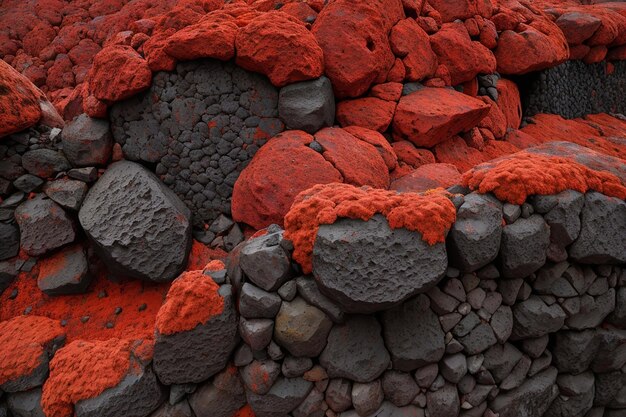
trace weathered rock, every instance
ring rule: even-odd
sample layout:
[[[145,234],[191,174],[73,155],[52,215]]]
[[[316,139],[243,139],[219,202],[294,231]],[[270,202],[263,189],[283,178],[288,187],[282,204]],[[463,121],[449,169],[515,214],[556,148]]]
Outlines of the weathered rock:
[[[456,354],[444,357],[440,365],[440,371],[443,377],[451,383],[456,384],[466,375],[467,371],[467,362],[465,356],[462,354],[458,353]]]
[[[232,293],[232,286],[224,285],[218,291],[219,296],[223,298],[224,307],[222,312],[209,318],[207,322],[198,325],[190,330],[169,334],[163,334],[157,332],[154,350],[153,367],[161,382],[168,385],[174,384],[197,383],[204,381],[221,370],[225,367],[237,342],[237,318]]]
[[[565,373],[579,374],[589,368],[599,348],[599,340],[596,336],[596,330],[572,331],[561,331],[556,333],[554,341],[554,346],[552,350],[554,357],[554,364],[560,372]]]
[[[331,320],[319,309],[306,303],[302,298],[298,297],[290,302],[283,302],[275,321],[274,333],[274,337],[277,343],[284,347],[294,356],[315,357],[319,355],[325,347],[327,338],[332,326]]]
[[[465,196],[464,202],[457,212],[457,218],[451,230],[447,240],[449,256],[454,265],[467,272],[472,272],[490,263],[497,257],[500,247],[502,228],[502,211],[501,204],[495,199],[475,193]]]
[[[19,251],[20,247],[20,236],[19,229],[16,224],[6,223],[0,223],[0,239],[3,243],[0,249],[0,261],[11,258],[17,255]]]
[[[351,396],[352,388],[352,382],[346,379],[336,378],[338,379],[331,379],[325,393],[325,402],[329,405],[330,409],[336,412],[341,412],[351,408],[352,404]]]
[[[556,195],[557,205],[548,212],[544,217],[545,220],[550,227],[550,240],[562,247],[569,246],[579,235],[581,226],[580,215],[584,202],[583,194],[572,190],[566,190]]]
[[[501,417],[539,416],[544,414],[558,394],[558,389],[556,385],[557,370],[551,366],[550,368],[528,379],[519,387],[507,393],[498,395],[491,403],[490,407],[494,412],[499,413]]]
[[[466,353],[470,355],[474,355],[480,353],[497,343],[497,340],[491,326],[485,323],[481,323],[476,327],[467,335],[459,339],[459,341],[463,346]]]
[[[594,404],[594,396],[595,392],[594,385],[594,375],[590,372],[586,372],[578,375],[562,374],[557,377],[557,384],[559,388],[560,394],[552,403],[544,415],[547,417],[568,416],[583,416],[591,409]]]
[[[352,389],[351,395],[353,407],[359,415],[366,416],[375,412],[381,405],[384,399],[384,395],[380,379],[369,383],[354,383]]]
[[[376,215],[366,222],[350,219],[342,219],[331,225],[320,225],[313,251],[313,273],[321,290],[340,305],[346,312],[367,313],[387,308],[402,301],[415,294],[426,291],[432,287],[444,276],[447,265],[445,246],[441,244],[429,245],[421,239],[418,233],[402,229],[391,229],[383,215]]]
[[[599,326],[604,320],[615,308],[615,289],[610,289],[604,294],[594,297],[586,294],[581,297],[580,309],[578,313],[571,316],[566,319],[565,324],[570,328],[580,330]]]
[[[281,306],[281,299],[277,294],[267,292],[249,283],[244,283],[239,296],[239,311],[242,316],[246,318],[272,318],[276,316]]]
[[[70,243],[74,241],[76,235],[74,223],[63,209],[51,200],[46,199],[40,194],[34,198],[23,203],[15,210],[15,218],[20,228],[21,246],[29,255],[35,256],[39,256]]]
[[[489,106],[481,101],[450,89],[425,87],[411,94],[403,96],[398,103],[393,122],[393,131],[397,140],[407,139],[419,147],[432,147],[448,139],[461,132],[475,127],[478,123],[489,111]]]
[[[246,320],[241,317],[239,324],[239,332],[243,340],[251,347],[253,351],[258,351],[267,347],[272,339],[274,327],[274,321],[267,319],[256,319]]]
[[[27,391],[18,392],[8,395],[7,404],[9,411],[16,417],[46,417],[41,405],[42,389],[40,388],[37,388]]]
[[[513,326],[513,316],[511,308],[508,306],[500,306],[492,316],[490,320],[490,324],[493,329],[497,339],[500,344],[506,342],[511,334]]]
[[[241,377],[247,389],[256,394],[263,395],[269,391],[281,372],[281,368],[279,364],[271,360],[255,360],[240,371]]]
[[[329,79],[323,76],[315,80],[292,83],[280,89],[278,105],[279,116],[283,121],[288,129],[297,130],[303,130],[311,134],[313,134],[324,127],[329,127],[334,124],[335,114],[335,99],[333,93],[332,86]]]
[[[319,388],[315,387],[298,407],[291,412],[294,417],[323,417],[328,407],[324,402],[324,394]]]
[[[522,357],[522,354],[516,347],[509,343],[502,344],[497,344],[488,349],[484,354],[483,366],[491,373],[495,382],[499,383],[507,377]]]
[[[6,62],[2,61],[0,64],[0,89],[3,93],[0,97],[0,113],[3,114],[3,122],[0,128],[0,137],[24,130],[36,124],[40,119],[43,116],[39,100],[45,95],[40,91],[31,83],[27,77],[21,74]]]
[[[173,405],[172,405],[167,402],[163,403],[157,410],[150,415],[150,417],[193,417],[192,412],[187,399],[183,399],[183,400]]]
[[[31,174],[44,179],[54,177],[57,173],[68,170],[71,166],[66,158],[59,152],[49,149],[41,148],[28,151],[22,157],[22,166]]]
[[[389,354],[386,349],[381,334],[381,327],[374,316],[347,316],[346,323],[333,326],[328,337],[328,342],[319,358],[320,364],[324,367],[331,378],[341,377],[350,379],[357,382],[370,382],[377,378],[388,366],[390,359]]]
[[[419,392],[419,388],[415,380],[410,374],[392,370],[387,372],[383,375],[382,382],[382,387],[386,398],[399,408],[410,404]]]
[[[590,14],[574,11],[561,14],[555,22],[563,32],[569,44],[573,46],[581,44],[593,35],[602,23],[602,20],[599,19]]]
[[[303,375],[306,371],[310,370],[313,366],[313,362],[310,358],[304,357],[299,357],[287,356],[283,361],[281,370],[284,376],[288,378],[298,377]]]
[[[453,384],[446,383],[443,387],[433,392],[429,391],[426,395],[427,401],[427,408],[431,417],[455,417],[459,415],[460,407],[460,402],[457,389]]]
[[[140,165],[129,161],[121,161],[111,165],[89,192],[79,212],[80,223],[101,257],[109,267],[118,272],[132,277],[159,282],[171,281],[185,268],[191,244],[191,232],[190,213],[188,209],[171,190],[161,183],[155,175]]]
[[[269,291],[275,291],[282,285],[289,276],[290,270],[290,260],[280,244],[283,232],[281,230],[276,232],[257,237],[248,241],[241,251],[240,258],[240,265],[243,271],[252,282],[264,290]]]
[[[530,368],[532,364],[532,360],[527,356],[523,355],[512,370],[510,374],[505,377],[501,382],[499,386],[501,390],[510,390],[520,386],[522,382],[526,379]]]
[[[595,192],[588,192],[585,196],[585,203],[582,210],[581,218],[582,226],[580,234],[569,249],[570,256],[578,262],[598,264],[609,263],[626,263],[626,203],[617,198],[611,197]]]
[[[423,409],[417,407],[413,405],[411,405],[404,407],[397,407],[390,402],[384,401],[380,407],[373,413],[368,416],[369,417],[375,416],[376,417],[423,417]],[[339,417],[362,417],[354,410],[350,410],[340,414]]]
[[[190,406],[195,416],[200,416],[209,415],[213,417],[232,417],[246,402],[246,398],[243,386],[235,369],[228,368],[216,375],[213,380],[202,385],[192,394],[188,398]]]
[[[444,340],[444,334],[441,328],[438,318],[429,307],[429,302],[426,296],[421,295],[394,308],[386,311],[382,314],[383,332],[386,345],[390,352],[394,368],[403,371],[411,371],[428,364],[438,362],[442,357],[445,351]]]
[[[135,372],[129,372],[120,383],[95,397],[78,401],[75,405],[75,411],[76,417],[113,417],[123,415],[137,417],[147,415],[156,409],[165,399],[165,393],[151,367],[148,366]]]
[[[70,179],[60,179],[52,181],[46,183],[43,188],[43,192],[52,200],[62,207],[66,209],[77,211],[80,207],[88,191],[88,187],[84,182]]]
[[[313,388],[313,383],[300,378],[286,378],[280,377],[267,394],[263,395],[258,395],[246,390],[248,402],[257,417],[278,417],[283,416],[294,410],[297,406],[301,404]]]
[[[550,230],[548,226],[540,215],[533,215],[526,219],[522,218],[518,219],[514,224],[507,225],[503,228],[500,252],[502,263],[502,273],[505,278],[522,278],[527,276],[539,269],[545,263],[547,248],[549,244]]]
[[[31,174],[23,174],[13,182],[13,186],[19,190],[25,192],[23,193],[28,193],[36,191],[44,182],[41,178]]]
[[[39,289],[48,295],[52,296],[56,295],[73,294],[85,292],[91,281],[91,276],[89,272],[89,266],[86,254],[82,245],[75,245],[55,254],[52,256],[41,261],[37,282]]]
[[[95,167],[85,167],[79,168],[72,169],[68,171],[68,176],[71,178],[87,183],[91,183],[97,180],[98,176],[98,169]]]
[[[328,315],[331,320],[336,323],[342,323],[344,320],[344,313],[338,305],[320,292],[315,280],[308,276],[297,277],[295,281],[298,294],[308,303],[318,308]]]
[[[514,323],[511,338],[515,340],[540,337],[549,333],[555,332],[561,329],[565,321],[566,314],[558,304],[547,305],[540,297],[533,295],[524,301],[513,306],[513,313]]]
[[[82,114],[63,128],[62,137],[63,153],[72,165],[76,167],[85,167],[97,165],[105,165],[111,156],[113,141],[109,126],[109,122],[106,120],[89,118],[86,114]]]

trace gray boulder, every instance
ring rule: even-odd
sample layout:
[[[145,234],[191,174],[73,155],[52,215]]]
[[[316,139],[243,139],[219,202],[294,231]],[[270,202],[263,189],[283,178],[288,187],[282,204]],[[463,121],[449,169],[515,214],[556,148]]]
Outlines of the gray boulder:
[[[91,118],[85,114],[82,114],[66,125],[62,132],[62,138],[63,152],[73,166],[82,167],[97,165],[105,165],[111,156],[113,141],[107,120]]]
[[[502,273],[505,278],[523,278],[534,272],[545,264],[547,249],[550,242],[550,230],[541,215],[533,215],[528,218],[519,218],[515,223],[508,225],[503,228],[502,239],[500,250],[500,254],[502,263]]]
[[[41,403],[42,392],[42,388],[37,388],[27,391],[18,392],[8,395],[7,402],[7,406],[13,417],[46,417],[43,411]]]
[[[246,318],[271,318],[275,317],[279,310],[281,305],[281,298],[276,294],[265,291],[249,283],[244,283],[239,296],[239,311],[242,316]]]
[[[384,394],[380,380],[376,380],[368,383],[354,383],[352,389],[351,395],[353,407],[360,416],[367,416],[376,411],[381,405],[384,399]]]
[[[283,417],[292,411],[303,402],[313,388],[313,383],[300,378],[286,378],[280,377],[267,394],[263,395],[254,394],[254,393],[246,390],[247,400],[251,407],[257,417]]]
[[[383,373],[389,364],[390,358],[381,335],[381,327],[375,317],[357,315],[347,317],[346,323],[333,326],[328,337],[328,342],[319,358],[320,364],[324,367],[331,378],[347,378],[357,382],[371,382]]]
[[[456,386],[448,383],[444,383],[443,387],[434,392],[430,391],[426,393],[427,407],[430,417],[455,417],[459,415],[460,407],[460,400]]]
[[[592,407],[594,403],[594,396],[595,392],[594,385],[594,375],[590,372],[586,372],[578,375],[562,374],[557,377],[557,384],[559,388],[560,394],[552,403],[550,407],[543,416],[547,417],[559,417],[563,416],[574,417],[583,417]]]
[[[550,406],[553,400],[558,396],[559,390],[556,384],[557,372],[556,368],[550,367],[531,378],[527,379],[522,385],[511,391],[499,395],[491,402],[490,407],[494,412],[499,413],[500,417],[525,417],[542,416]]]
[[[40,256],[48,252],[61,247],[74,241],[76,235],[74,222],[61,207],[52,201],[43,197],[43,195],[39,194],[34,198],[26,201],[16,208],[15,217],[20,229],[21,242],[21,246],[30,256]]]
[[[335,99],[331,83],[329,79],[323,76],[315,80],[306,81],[290,84],[280,89],[278,105],[279,116],[283,121],[288,129],[303,130],[312,134],[325,127],[334,125],[335,111]]]
[[[566,314],[560,306],[556,303],[548,305],[538,296],[532,295],[530,298],[513,306],[513,315],[514,323],[511,338],[517,340],[529,338],[536,338],[560,330],[565,322]]]
[[[376,215],[366,222],[350,219],[342,219],[331,225],[320,225],[313,251],[313,272],[321,291],[339,304],[346,312],[357,313],[369,313],[388,308],[418,293],[424,292],[435,286],[444,275],[447,268],[447,259],[445,245],[441,243],[432,246],[422,240],[420,234],[406,229],[391,229],[383,215]]]
[[[389,399],[393,404],[399,407],[405,406],[410,404],[419,392],[419,388],[414,378],[408,373],[391,370],[386,372],[383,376],[382,381],[382,387],[384,392],[385,398]]]
[[[465,196],[464,202],[457,212],[457,219],[450,231],[447,241],[451,263],[466,272],[472,272],[490,263],[497,257],[500,247],[502,228],[502,205],[496,199],[474,193]]]
[[[352,391],[352,382],[346,379],[337,378],[335,379],[331,379],[325,392],[325,402],[329,405],[330,409],[338,413],[349,409],[352,405],[351,393]]]
[[[283,302],[275,321],[274,332],[274,337],[277,343],[288,350],[292,355],[302,357],[317,357],[325,347],[327,338],[332,326],[331,320],[319,309],[306,303],[302,298],[298,297],[290,302]]]
[[[383,312],[381,319],[382,320],[385,343],[391,355],[394,369],[408,372],[431,363],[436,363],[443,357],[445,349],[444,340],[445,336],[441,328],[438,318],[429,307],[428,297],[421,295],[406,302],[399,306]]]
[[[43,179],[54,177],[57,173],[69,170],[71,166],[67,159],[59,152],[49,149],[42,148],[28,151],[22,156],[22,166],[31,174],[39,177]]]
[[[79,209],[88,191],[87,185],[82,181],[67,179],[61,179],[59,180],[51,181],[46,183],[43,188],[43,192],[52,200],[64,208],[76,211]]]
[[[194,393],[189,396],[189,404],[195,416],[230,417],[246,404],[246,398],[244,388],[237,373],[227,369],[216,375],[214,379],[200,386]]]
[[[155,175],[139,164],[127,161],[121,161],[111,165],[88,193],[79,212],[80,223],[101,257],[108,266],[117,272],[136,278],[161,282],[171,281],[184,270],[192,243],[190,211],[171,190],[161,183]]]
[[[269,232],[263,236],[257,237],[246,242],[240,252],[240,264],[241,268],[248,278],[256,285],[266,291],[276,291],[289,278],[290,270],[290,259],[280,244],[283,239],[283,230],[273,232]]]
[[[580,234],[569,249],[569,255],[575,260],[582,263],[600,264],[611,263],[626,263],[626,202],[614,197],[608,197],[598,192],[588,192],[585,196],[585,203],[582,210],[582,226]]]
[[[54,268],[50,271],[45,268],[40,268],[37,283],[39,289],[48,295],[54,296],[58,295],[82,293],[86,291],[91,281],[92,276],[89,272],[89,264],[83,246],[79,244],[70,247],[57,254],[53,255],[55,261],[60,267]]]
[[[555,195],[557,203],[549,212],[545,214],[544,218],[550,227],[550,240],[561,247],[565,247],[572,243],[579,235],[581,226],[580,215],[584,202],[584,197],[582,193],[572,190],[567,190]]]
[[[191,330],[170,334],[162,334],[157,331],[154,350],[153,367],[161,382],[167,385],[191,383],[199,383],[214,375],[225,367],[238,341],[237,330],[237,317],[230,285],[224,285],[219,290],[219,294],[223,297],[224,303],[223,312],[210,318],[206,323],[200,324]]]
[[[3,242],[0,248],[0,261],[11,258],[15,256],[19,253],[20,243],[20,236],[19,229],[16,224],[8,223],[10,224],[0,222],[0,241]]]

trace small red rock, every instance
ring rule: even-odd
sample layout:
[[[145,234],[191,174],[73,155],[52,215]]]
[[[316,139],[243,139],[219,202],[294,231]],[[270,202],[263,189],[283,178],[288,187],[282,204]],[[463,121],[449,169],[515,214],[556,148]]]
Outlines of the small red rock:
[[[496,86],[498,94],[498,100],[497,102],[505,117],[507,128],[518,129],[521,123],[522,115],[522,108],[519,90],[516,84],[512,81],[502,78],[500,78],[497,82]]]
[[[389,39],[393,53],[398,57],[402,58],[406,73],[405,78],[410,81],[418,81],[431,76],[435,73],[437,66],[437,57],[432,50],[427,33],[418,25],[414,19],[410,18],[399,21],[392,29]]]
[[[391,145],[398,158],[399,163],[408,165],[413,169],[415,169],[422,165],[435,163],[435,158],[432,152],[427,149],[417,148],[410,141],[400,141],[392,143]]]
[[[480,96],[476,98],[491,106],[489,112],[478,124],[478,127],[486,128],[491,131],[496,139],[500,139],[505,135],[507,128],[507,120],[501,109],[499,107],[492,99],[486,96]]]
[[[457,19],[465,20],[475,15],[480,15],[484,17],[490,17],[493,12],[493,6],[491,0],[429,0],[429,4],[440,13],[444,22],[451,22]]]
[[[212,14],[209,14],[198,23],[187,27],[177,32],[168,39],[165,51],[167,54],[178,60],[191,60],[203,58],[213,58],[225,61],[232,59],[235,54],[235,40],[238,29],[237,25],[232,21],[225,21],[221,19],[212,18]]]
[[[432,164],[426,164],[421,166],[409,174],[393,181],[390,186],[391,189],[401,192],[422,192],[433,189],[440,188],[447,188],[453,185],[460,183],[461,179],[461,175],[457,168],[453,165],[444,163],[434,163]]]
[[[604,60],[608,52],[607,47],[603,45],[599,45],[591,48],[590,49],[583,59],[583,63],[590,64],[598,63]]]
[[[375,147],[380,154],[384,161],[390,171],[394,170],[398,164],[398,159],[391,145],[383,135],[375,131],[358,126],[350,126],[343,129],[358,139],[363,141]]]
[[[396,103],[392,101],[387,101],[373,97],[365,97],[352,100],[347,100],[337,103],[337,111],[336,116],[339,123],[342,127],[350,126],[354,125],[381,132],[386,131],[393,119]]]
[[[378,84],[372,87],[369,94],[372,97],[380,98],[380,99],[388,101],[398,101],[401,97],[403,88],[403,84],[398,82],[386,82],[388,83]]]
[[[602,23],[602,21],[590,14],[577,12],[569,12],[561,15],[556,21],[557,26],[561,29],[570,45],[577,45],[581,44],[592,36]]]

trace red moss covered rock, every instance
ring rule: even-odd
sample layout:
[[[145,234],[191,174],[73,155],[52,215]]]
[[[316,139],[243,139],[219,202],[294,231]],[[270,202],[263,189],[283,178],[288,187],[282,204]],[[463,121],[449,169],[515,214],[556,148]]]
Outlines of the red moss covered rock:
[[[491,0],[457,0],[453,1],[447,0],[429,0],[429,4],[440,14],[444,22],[451,22],[457,19],[465,20],[475,15],[480,15],[484,17],[490,17],[493,12],[493,5]]]
[[[497,82],[496,86],[498,94],[498,99],[497,101],[498,105],[505,117],[507,128],[518,129],[521,123],[522,115],[522,108],[519,90],[516,84],[512,81],[502,78],[500,78]]]
[[[357,2],[350,0],[337,0],[325,6],[312,27],[312,31],[324,53],[325,73],[332,82],[337,98],[361,96],[375,82],[384,82],[395,61],[388,39],[388,33],[394,24],[404,17],[401,0],[375,0],[364,2]]]
[[[418,81],[433,76],[437,68],[437,58],[430,45],[428,34],[419,26],[415,20],[411,18],[407,18],[398,22],[392,29],[389,38],[392,50],[396,57],[401,57],[405,68],[405,79],[409,81]]]
[[[405,139],[420,147],[432,147],[439,143],[448,139],[460,132],[468,130],[477,125],[480,120],[488,114],[490,107],[481,101],[450,89],[436,88],[427,87],[408,95],[402,97],[397,106],[393,122],[394,137],[398,140]]]
[[[135,50],[128,46],[121,46],[118,45],[104,48],[95,56],[93,66],[89,75],[89,90],[96,99],[108,102],[119,101],[130,97],[148,88],[151,84],[152,74],[147,62]]]
[[[394,170],[397,167],[398,159],[392,146],[383,135],[373,130],[372,130],[358,126],[347,126],[344,130],[359,139],[375,147],[390,171]]]
[[[213,14],[209,14],[196,24],[187,27],[177,32],[168,38],[165,52],[172,57],[178,60],[191,60],[205,58],[213,58],[225,61],[232,59],[235,54],[235,38],[239,27],[230,19],[218,18]]]
[[[294,245],[293,259],[301,265],[304,273],[310,273],[312,269],[311,257],[316,236],[320,225],[333,223],[340,218],[360,219],[366,221],[376,214],[384,215],[392,229],[403,228],[421,233],[424,241],[431,245],[445,241],[445,237],[456,217],[456,209],[446,195],[441,193],[432,193],[423,195],[412,193],[400,193],[363,187],[359,188],[345,184],[329,184],[325,185],[317,185],[299,194],[292,207],[285,217],[285,238],[293,241]]]
[[[29,315],[27,316],[18,316],[6,321],[0,322],[0,343],[3,347],[0,351],[0,388],[6,392],[26,391],[43,384],[47,376],[49,362],[55,342],[60,345],[64,337],[64,331],[59,321],[39,316]]]
[[[236,38],[237,64],[245,69],[262,73],[266,75],[274,85],[281,87],[288,84],[320,77],[324,71],[324,59],[322,50],[317,43],[315,38],[302,23],[287,14],[279,12],[271,12],[260,16],[239,31]]]
[[[2,116],[2,122],[0,125],[0,137],[23,130],[33,125],[38,122],[42,114],[39,102],[42,94],[38,90],[27,78],[20,74],[4,61],[0,60],[0,113]]]
[[[396,107],[396,103],[392,101],[387,101],[372,97],[364,97],[351,100],[345,100],[337,103],[337,112],[336,116],[339,123],[342,127],[352,126],[354,125],[381,132],[386,131],[392,121]]]
[[[430,40],[433,50],[437,56],[440,64],[444,64],[448,69],[451,79],[452,85],[455,85],[466,82],[476,77],[479,73],[488,74],[495,72],[496,66],[496,60],[492,52],[479,42],[473,41],[470,37],[464,24],[460,22],[444,24],[439,32],[431,36]]]
[[[457,168],[454,165],[442,163],[435,163],[422,165],[412,172],[393,181],[390,186],[391,189],[401,192],[422,192],[433,189],[440,188],[447,188],[453,185],[460,183],[461,175]]]

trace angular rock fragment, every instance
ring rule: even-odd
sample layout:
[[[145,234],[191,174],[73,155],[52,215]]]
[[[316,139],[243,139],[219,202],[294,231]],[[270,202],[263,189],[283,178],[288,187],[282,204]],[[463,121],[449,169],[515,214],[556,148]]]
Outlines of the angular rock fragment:
[[[547,417],[568,416],[583,416],[591,409],[594,404],[594,396],[595,392],[594,385],[594,375],[590,372],[585,372],[578,375],[562,374],[557,377],[557,384],[559,388],[560,394],[552,403],[544,415]]]
[[[292,302],[283,302],[275,321],[274,334],[277,343],[284,347],[294,356],[307,357],[315,357],[319,355],[325,347],[327,338],[332,326],[330,319],[319,309],[306,303],[302,298],[297,297]]]
[[[246,318],[272,318],[276,316],[281,305],[281,300],[279,296],[273,293],[267,292],[249,283],[244,283],[239,296],[239,311],[242,316]]]
[[[254,394],[250,391],[246,391],[247,399],[252,409],[257,417],[273,417],[285,415],[292,411],[303,402],[313,388],[313,383],[300,378],[286,378],[280,377],[267,394],[263,395]]]
[[[107,120],[91,118],[85,114],[81,114],[65,126],[62,133],[62,138],[63,152],[71,164],[76,167],[85,167],[97,165],[105,165],[110,158],[113,145],[113,141],[109,126],[109,122]]]
[[[335,100],[331,84],[329,79],[323,76],[315,80],[299,82],[290,84],[280,89],[278,104],[279,117],[282,119],[288,129],[297,130],[303,130],[311,134],[313,134],[324,127],[329,127],[334,124],[335,114]]]
[[[331,320],[336,323],[341,323],[344,319],[344,313],[337,304],[321,293],[317,285],[313,279],[307,276],[297,277],[295,281],[298,294],[308,303],[318,308],[328,315]]]
[[[71,166],[65,157],[59,152],[49,149],[41,148],[28,151],[22,157],[22,166],[31,174],[37,176],[43,179],[54,177],[57,173],[71,169]]]
[[[195,416],[209,415],[213,417],[230,417],[246,404],[246,398],[244,388],[238,375],[234,368],[228,368],[216,375],[213,381],[207,382],[201,386],[192,394],[188,397],[190,406]]]
[[[383,402],[384,395],[380,379],[369,383],[354,383],[352,389],[351,395],[353,407],[359,415],[369,415],[377,410]]]
[[[524,278],[539,269],[546,262],[546,252],[549,244],[550,230],[548,226],[540,215],[533,215],[526,219],[520,218],[514,223],[503,228],[502,239],[500,251],[502,262],[502,273],[505,278]]]
[[[325,402],[329,405],[330,409],[336,412],[341,412],[351,408],[352,404],[351,394],[352,390],[352,382],[346,379],[338,378],[334,379],[331,379],[325,393]]]
[[[555,368],[551,367],[546,370],[528,379],[519,387],[506,393],[498,395],[491,403],[490,407],[502,417],[518,417],[522,415],[535,416],[539,416],[544,414],[558,394],[558,388],[556,384],[557,372]]]
[[[64,208],[75,211],[79,209],[87,193],[88,189],[87,185],[81,181],[65,179],[48,182],[43,186],[43,192],[52,200]]]
[[[431,417],[454,417],[458,416],[460,408],[460,401],[456,387],[452,384],[446,383],[443,387],[433,392],[429,391],[426,395],[427,401],[427,408]]]
[[[17,255],[19,251],[20,245],[20,236],[19,229],[16,224],[6,223],[0,223],[0,241],[4,242],[0,248],[0,261],[11,258]]]
[[[528,299],[513,306],[513,312],[514,324],[511,338],[515,340],[540,337],[560,330],[565,321],[566,314],[558,304],[547,305],[541,298],[533,295]]]
[[[382,381],[382,387],[386,398],[399,408],[410,404],[419,392],[419,388],[414,378],[408,373],[391,370],[386,372],[383,376]]]
[[[85,251],[82,245],[75,245],[53,255],[41,261],[37,283],[40,290],[49,295],[53,295],[73,294],[85,292],[91,281],[91,277],[87,258]]]
[[[247,241],[242,250],[240,256],[240,264],[243,271],[250,280],[265,291],[275,291],[282,285],[289,276],[290,268],[290,260],[280,244],[282,240],[282,230],[275,232],[266,234]]]
[[[266,348],[269,344],[271,342],[274,328],[274,322],[269,319],[256,319],[246,320],[241,317],[239,324],[239,332],[244,342],[248,344],[254,352]]]

